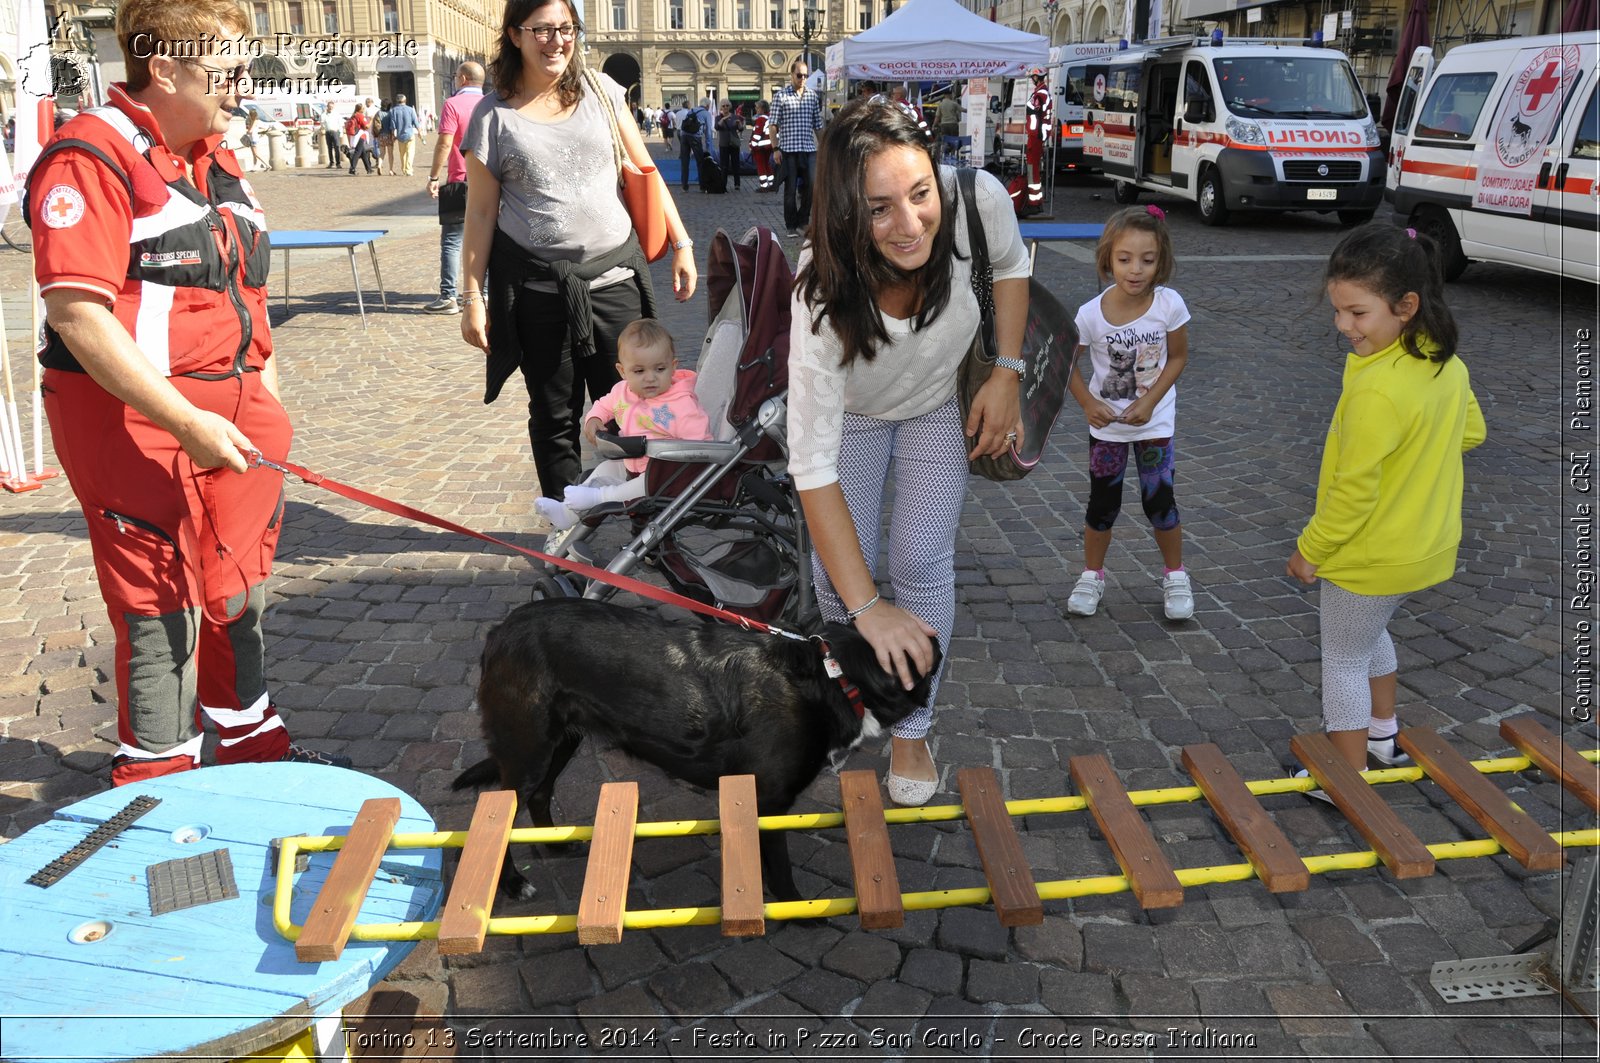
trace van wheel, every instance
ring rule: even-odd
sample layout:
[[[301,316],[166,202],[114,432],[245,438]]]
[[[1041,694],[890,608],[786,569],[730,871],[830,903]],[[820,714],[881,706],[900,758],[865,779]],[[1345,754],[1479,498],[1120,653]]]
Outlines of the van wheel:
[[[1412,215],[1410,222],[1411,227],[1429,236],[1440,248],[1442,275],[1445,280],[1452,282],[1460,278],[1469,263],[1461,247],[1459,237],[1449,216],[1440,210],[1423,210]]]
[[[1357,227],[1371,221],[1375,214],[1375,210],[1338,210],[1337,215],[1341,225],[1352,228]]]
[[[1113,198],[1116,203],[1124,205],[1131,205],[1137,202],[1139,189],[1130,182],[1117,181],[1113,183]]]
[[[1202,223],[1213,226],[1219,226],[1227,223],[1230,213],[1225,203],[1221,182],[1215,167],[1208,167],[1201,176],[1197,189],[1197,205]]]

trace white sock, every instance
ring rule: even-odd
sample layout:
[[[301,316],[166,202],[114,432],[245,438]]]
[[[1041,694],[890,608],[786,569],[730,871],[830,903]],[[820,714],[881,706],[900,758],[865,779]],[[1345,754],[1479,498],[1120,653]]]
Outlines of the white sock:
[[[1377,741],[1392,738],[1398,733],[1398,721],[1396,716],[1392,716],[1386,719],[1375,717],[1370,718],[1368,733],[1369,739]]]
[[[574,510],[583,511],[589,509],[603,501],[602,494],[598,488],[581,485],[570,485],[565,489],[564,500],[567,507]]]
[[[559,500],[547,497],[536,498],[534,505],[537,513],[552,524],[558,530],[565,530],[570,528],[577,522],[577,516],[569,507]]]

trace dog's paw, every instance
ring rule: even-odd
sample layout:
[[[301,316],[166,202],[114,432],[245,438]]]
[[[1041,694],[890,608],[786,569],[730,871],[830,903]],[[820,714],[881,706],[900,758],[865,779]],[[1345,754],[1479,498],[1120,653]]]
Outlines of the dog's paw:
[[[531,882],[523,881],[509,892],[508,899],[515,901],[523,901],[535,899],[539,893],[537,889]]]

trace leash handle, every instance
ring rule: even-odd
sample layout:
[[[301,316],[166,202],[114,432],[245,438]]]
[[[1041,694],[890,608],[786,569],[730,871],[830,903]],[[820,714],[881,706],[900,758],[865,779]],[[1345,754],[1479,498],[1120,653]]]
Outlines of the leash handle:
[[[245,455],[251,466],[266,466],[377,510],[504,547],[538,561],[558,567],[615,588],[628,591],[641,597],[733,623],[747,629],[799,640],[804,638],[788,630],[761,622],[653,585],[582,562],[565,559],[527,548],[327,477],[286,460],[280,463],[268,460],[258,452],[250,452]]]

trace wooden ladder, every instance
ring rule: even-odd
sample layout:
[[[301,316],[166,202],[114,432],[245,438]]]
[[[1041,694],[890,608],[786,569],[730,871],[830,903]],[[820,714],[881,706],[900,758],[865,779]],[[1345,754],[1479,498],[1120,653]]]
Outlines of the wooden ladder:
[[[1306,890],[1311,882],[1307,864],[1217,746],[1208,743],[1184,747],[1181,763],[1265,887],[1275,893]],[[1557,870],[1565,863],[1561,846],[1434,731],[1409,727],[1398,734],[1398,745],[1517,861],[1532,871]],[[1068,771],[1142,908],[1153,909],[1181,906],[1185,890],[1151,830],[1103,755],[1071,757]],[[392,798],[365,802],[295,944],[302,961],[338,959],[399,817],[399,803]],[[992,768],[960,769],[956,783],[997,916],[1006,928],[1043,922],[1043,902]],[[516,809],[515,793],[500,790],[480,795],[439,925],[439,952],[449,955],[481,951]],[[615,944],[622,939],[638,807],[636,782],[605,783],[600,790],[576,926],[580,944]],[[1343,761],[1324,734],[1303,734],[1291,739],[1291,750],[1397,879],[1433,874],[1435,857],[1366,781]],[[839,775],[840,797],[855,889],[855,911],[864,929],[900,928],[905,911],[876,773],[849,770]],[[720,923],[725,937],[763,935],[766,920],[753,775],[723,777],[718,794],[722,877]],[[1501,723],[1501,735],[1593,811],[1600,812],[1599,769],[1528,715]]]

